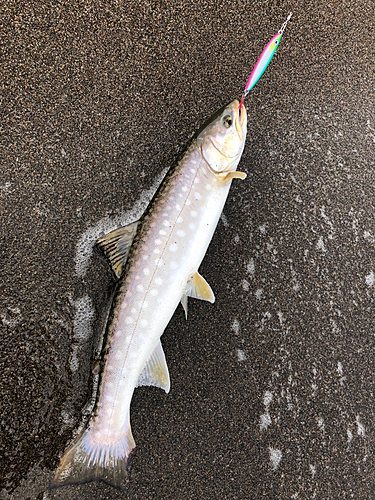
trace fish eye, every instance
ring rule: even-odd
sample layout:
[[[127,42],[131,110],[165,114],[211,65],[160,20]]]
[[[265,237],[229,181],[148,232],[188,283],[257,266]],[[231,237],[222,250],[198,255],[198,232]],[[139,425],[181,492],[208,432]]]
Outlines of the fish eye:
[[[232,119],[230,115],[224,115],[226,116],[222,117],[221,122],[224,127],[228,129],[232,124]]]
[[[274,44],[275,42],[275,46],[276,44],[277,46],[278,40],[275,40]]]

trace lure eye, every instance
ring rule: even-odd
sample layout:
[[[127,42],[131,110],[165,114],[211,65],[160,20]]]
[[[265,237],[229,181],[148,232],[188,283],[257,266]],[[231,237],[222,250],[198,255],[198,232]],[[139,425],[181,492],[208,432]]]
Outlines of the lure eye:
[[[225,115],[221,120],[222,125],[226,128],[229,129],[232,124],[232,119],[230,115]]]

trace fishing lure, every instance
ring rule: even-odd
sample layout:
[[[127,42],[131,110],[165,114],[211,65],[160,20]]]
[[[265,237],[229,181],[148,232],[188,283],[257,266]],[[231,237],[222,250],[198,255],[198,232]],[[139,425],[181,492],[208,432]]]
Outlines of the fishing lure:
[[[298,4],[299,0],[297,0],[296,6],[289,14],[286,20],[281,27],[277,33],[277,34],[273,36],[264,49],[262,53],[254,67],[245,87],[244,92],[242,96],[239,107],[240,109],[244,100],[248,94],[256,84],[263,74],[271,60],[277,49],[280,43],[281,39],[286,27],[288,22],[291,18],[295,9]]]

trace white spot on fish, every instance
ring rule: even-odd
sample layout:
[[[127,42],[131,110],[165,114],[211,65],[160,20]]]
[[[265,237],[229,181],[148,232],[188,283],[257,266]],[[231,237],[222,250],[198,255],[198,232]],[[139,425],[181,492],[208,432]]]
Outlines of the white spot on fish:
[[[125,318],[125,323],[128,324],[132,324],[133,322],[133,318],[130,316],[129,316]]]
[[[171,261],[169,265],[170,269],[175,270],[178,268],[178,264],[174,261]]]
[[[160,245],[162,242],[162,240],[158,238],[158,239],[155,240],[155,245]]]
[[[197,217],[197,212],[194,210],[193,209],[190,213],[191,217],[193,217],[193,218]]]
[[[170,222],[168,220],[164,220],[163,225],[167,227],[171,226],[170,225]]]
[[[189,189],[185,186],[183,186],[181,190],[184,192],[187,192],[188,190]]]
[[[155,254],[160,254],[161,252],[159,249],[155,248],[153,252]]]
[[[194,223],[190,223],[189,225],[189,229],[194,230],[196,227]]]
[[[197,171],[193,168],[191,168],[190,171],[191,173],[195,173]]]
[[[212,188],[213,187],[209,184],[206,184],[205,186],[206,190],[210,191]]]
[[[194,195],[196,199],[197,200],[201,200],[202,198],[201,194],[199,192],[195,192]]]
[[[178,236],[180,237],[184,237],[186,233],[182,230],[178,230],[177,233]]]
[[[148,321],[146,319],[142,319],[144,320],[141,320],[141,326],[144,327],[148,325]]]
[[[174,243],[169,246],[169,250],[172,252],[176,252],[178,250],[178,246],[177,243]]]
[[[149,275],[150,274],[150,270],[147,268],[145,268],[144,267],[143,272],[145,275]]]
[[[282,454],[281,450],[278,449],[274,449],[270,447],[269,450],[270,454],[270,458],[272,465],[273,470],[276,470],[281,462]]]
[[[191,202],[188,198],[185,203],[186,206],[190,206],[191,204]]]
[[[180,216],[178,217],[176,222],[178,223],[182,223],[183,222],[183,218]]]
[[[122,351],[117,351],[115,355],[115,358],[119,360],[120,359],[121,359],[123,355]],[[108,383],[107,386],[108,388]]]
[[[167,234],[165,230],[161,230],[158,232],[160,233],[158,234],[163,236]]]
[[[159,277],[155,279],[155,282],[157,285],[161,285],[163,282],[162,278]]]
[[[198,177],[197,176],[194,180],[194,184],[199,184],[199,182],[200,182]]]
[[[177,204],[176,203],[175,209],[176,207],[176,210],[180,211],[182,209],[181,205]]]
[[[140,284],[136,286],[137,290],[137,291],[141,292],[144,291],[144,286]]]
[[[93,436],[94,442],[99,442],[102,436],[100,432],[98,431],[94,433],[93,432]]]
[[[134,314],[138,311],[134,308],[132,308],[131,311],[132,314]]]
[[[155,289],[153,289],[150,291],[150,295],[155,297],[156,296],[158,295],[158,291]]]

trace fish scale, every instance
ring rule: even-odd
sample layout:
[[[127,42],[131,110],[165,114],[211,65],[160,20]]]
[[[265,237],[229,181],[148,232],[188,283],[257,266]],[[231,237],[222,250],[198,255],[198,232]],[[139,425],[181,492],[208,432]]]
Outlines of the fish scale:
[[[87,425],[63,455],[54,480],[55,485],[93,480],[102,480],[121,487],[125,483],[128,458],[135,446],[130,425],[130,405],[134,390],[139,385],[155,385],[169,392],[170,384],[168,370],[160,339],[180,300],[187,316],[187,296],[214,302],[214,296],[210,287],[198,271],[218,222],[233,178],[245,178],[245,174],[236,171],[245,144],[247,116],[245,108],[235,100],[213,119],[193,141],[176,167],[166,179],[142,220],[114,231],[99,240],[97,244],[103,248],[120,280],[107,327],[107,343],[105,360],[95,411]]]

